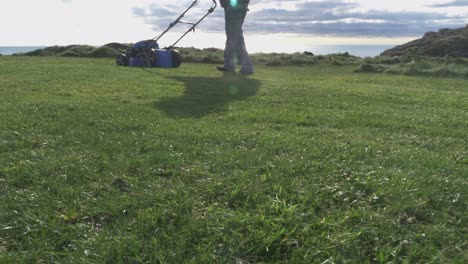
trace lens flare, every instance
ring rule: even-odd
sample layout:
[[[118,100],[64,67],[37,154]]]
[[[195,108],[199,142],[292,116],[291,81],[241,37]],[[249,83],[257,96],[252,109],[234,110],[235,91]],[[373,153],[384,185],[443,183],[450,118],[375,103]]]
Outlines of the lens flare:
[[[228,87],[228,91],[229,95],[234,96],[232,95],[237,95],[239,92],[239,87],[237,85],[233,84],[232,84]]]
[[[238,64],[240,60],[239,61],[239,56],[238,52],[234,51],[231,55],[231,60],[234,64],[234,65]]]

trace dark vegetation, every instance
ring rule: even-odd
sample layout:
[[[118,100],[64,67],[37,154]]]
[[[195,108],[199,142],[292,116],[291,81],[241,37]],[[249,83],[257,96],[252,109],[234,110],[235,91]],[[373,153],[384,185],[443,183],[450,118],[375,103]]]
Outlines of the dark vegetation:
[[[383,57],[367,58],[355,71],[357,72],[384,73],[426,76],[449,77],[468,77],[468,58],[456,57],[446,57],[442,58],[417,56],[404,56],[400,57]]]
[[[314,56],[312,52],[307,52],[301,53],[297,52],[292,54],[280,53],[259,53],[251,55],[254,63],[270,66],[283,66],[298,65],[303,66],[308,65],[312,65],[320,63],[327,63],[335,65],[352,64],[356,64],[361,62],[361,58],[353,56],[348,53],[343,53]],[[18,54],[14,54],[17,56],[44,56],[67,57],[76,57],[99,58],[114,57],[126,51],[130,46],[130,44],[110,43],[97,48],[85,45],[53,46],[26,53]],[[199,49],[191,47],[187,48],[179,47],[177,49],[182,54],[184,62],[203,63],[223,63],[223,50],[215,48],[211,48]]]
[[[129,46],[129,45],[117,43],[110,43],[103,46],[97,48],[92,46],[84,45],[55,46],[48,47],[25,53],[15,54],[17,56],[45,56],[68,57],[77,57],[100,58],[113,57],[125,51]]]

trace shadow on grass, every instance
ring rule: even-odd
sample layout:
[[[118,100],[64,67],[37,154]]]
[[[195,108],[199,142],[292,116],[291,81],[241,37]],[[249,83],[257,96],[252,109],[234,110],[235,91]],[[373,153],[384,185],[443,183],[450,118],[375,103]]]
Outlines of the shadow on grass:
[[[200,118],[208,114],[225,112],[229,102],[237,100],[243,100],[256,94],[260,85],[260,81],[253,79],[233,74],[226,74],[220,77],[172,77],[173,80],[185,83],[186,90],[182,96],[178,97],[165,98],[160,101],[155,102],[155,107],[159,109],[171,117]]]

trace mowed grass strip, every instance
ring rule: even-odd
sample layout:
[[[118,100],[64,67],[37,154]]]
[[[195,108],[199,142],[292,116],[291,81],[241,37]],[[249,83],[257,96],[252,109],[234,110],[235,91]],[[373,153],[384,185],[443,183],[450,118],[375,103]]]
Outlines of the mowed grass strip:
[[[109,59],[11,57],[0,57],[0,263],[188,263],[246,263],[269,262],[304,263],[467,263],[468,83],[467,78],[439,78],[353,73],[355,66],[257,67],[254,76],[222,75],[211,64],[184,64],[180,69],[146,69],[118,67]]]

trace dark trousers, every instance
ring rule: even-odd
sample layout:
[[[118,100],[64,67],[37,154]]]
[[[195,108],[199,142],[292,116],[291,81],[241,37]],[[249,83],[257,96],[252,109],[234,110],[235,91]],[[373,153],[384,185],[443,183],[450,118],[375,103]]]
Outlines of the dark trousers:
[[[247,6],[240,6],[235,8],[231,7],[225,7],[225,22],[226,40],[226,44],[224,52],[224,67],[228,70],[234,70],[237,60],[241,65],[241,72],[247,72],[249,73],[253,72],[253,65],[250,57],[247,51],[244,39],[242,27],[247,13]]]

